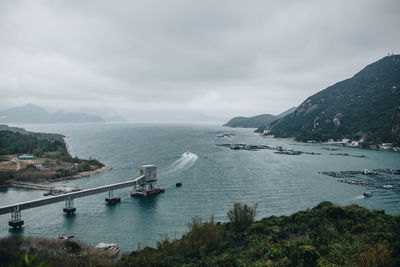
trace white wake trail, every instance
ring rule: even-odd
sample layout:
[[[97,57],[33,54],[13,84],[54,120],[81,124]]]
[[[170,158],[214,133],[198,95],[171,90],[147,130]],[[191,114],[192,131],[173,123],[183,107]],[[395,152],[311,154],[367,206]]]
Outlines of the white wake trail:
[[[170,167],[167,169],[166,174],[168,174],[176,172],[183,170],[188,169],[193,166],[196,161],[198,158],[199,157],[195,154],[191,152],[184,152],[179,159],[172,163]]]

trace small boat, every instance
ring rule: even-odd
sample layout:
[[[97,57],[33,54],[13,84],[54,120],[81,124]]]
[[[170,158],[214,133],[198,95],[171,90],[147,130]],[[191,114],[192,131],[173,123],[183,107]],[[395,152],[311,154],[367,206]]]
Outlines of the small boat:
[[[182,183],[181,182],[177,182],[176,185],[176,187],[181,187],[182,185]]]
[[[373,193],[369,192],[364,192],[363,195],[365,198],[368,198],[373,196]]]

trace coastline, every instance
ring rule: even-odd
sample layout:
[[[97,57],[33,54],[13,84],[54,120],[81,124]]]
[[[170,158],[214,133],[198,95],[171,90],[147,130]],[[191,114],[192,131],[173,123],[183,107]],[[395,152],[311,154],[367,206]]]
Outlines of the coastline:
[[[65,138],[68,138],[64,136],[62,139],[63,139],[64,145],[65,145],[67,154],[72,157],[71,152],[70,154],[70,149],[67,139]]]
[[[62,177],[56,179],[52,179],[51,181],[43,179],[44,180],[34,181],[22,181],[24,182],[16,181],[10,181],[10,183],[2,185],[4,187],[8,187],[23,188],[39,190],[46,190],[48,189],[46,185],[47,184],[62,181],[82,178],[99,174],[107,172],[111,170],[112,166],[105,163],[104,164],[103,162],[104,166],[95,170],[83,172],[77,174],[72,176],[68,176]]]
[[[25,188],[39,190],[44,190],[44,188],[48,188],[45,185],[50,183],[68,180],[77,179],[81,178],[95,175],[107,172],[112,170],[112,166],[104,162],[100,162],[105,166],[103,166],[94,170],[80,172],[74,175],[69,176],[65,176],[54,179],[49,180],[45,179],[39,179],[34,181],[28,180],[22,182],[13,180],[10,180],[9,183],[2,185],[2,187],[10,187]],[[63,137],[63,139],[68,155],[72,157],[70,152],[70,148],[66,137]]]
[[[90,171],[81,172],[72,176],[66,176],[51,180],[52,181],[47,181],[47,180],[41,183],[42,184],[52,183],[55,182],[68,180],[77,179],[84,177],[92,176],[110,171],[112,168],[112,166],[102,162],[101,163],[105,165],[104,166],[100,168]]]
[[[60,181],[70,179],[76,179],[80,178],[94,175],[110,171],[112,168],[112,166],[107,164],[108,163],[101,162],[104,166],[95,170],[89,171],[81,172],[72,176],[67,176],[56,179],[53,181]],[[65,136],[63,139],[68,155],[72,157],[70,150],[69,144]]]
[[[343,145],[342,143],[338,143],[320,142],[311,142],[312,143],[310,144],[328,145],[340,147],[352,148],[357,149],[364,149],[378,151],[398,152],[400,152],[400,150],[399,150],[395,148],[390,149],[386,149],[375,147],[366,147],[364,148],[360,146],[353,146]],[[256,133],[262,138],[269,139],[269,138],[273,139],[282,140],[295,141],[293,142],[304,143],[304,144],[311,143],[309,142],[301,141],[297,141],[294,137],[286,138],[277,137],[265,136],[263,134],[259,133]]]

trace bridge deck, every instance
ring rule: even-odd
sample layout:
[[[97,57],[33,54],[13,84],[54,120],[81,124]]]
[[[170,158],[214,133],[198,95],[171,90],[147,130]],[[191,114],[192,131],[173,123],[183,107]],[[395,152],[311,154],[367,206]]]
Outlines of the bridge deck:
[[[55,203],[64,201],[69,198],[73,199],[87,196],[103,192],[107,192],[109,190],[113,190],[127,187],[135,185],[141,179],[146,177],[143,175],[133,180],[124,182],[107,185],[89,189],[82,190],[80,191],[63,194],[61,195],[48,197],[30,201],[23,202],[5,206],[0,207],[0,215],[10,213],[18,207],[19,207],[19,210],[24,210],[37,207]]]

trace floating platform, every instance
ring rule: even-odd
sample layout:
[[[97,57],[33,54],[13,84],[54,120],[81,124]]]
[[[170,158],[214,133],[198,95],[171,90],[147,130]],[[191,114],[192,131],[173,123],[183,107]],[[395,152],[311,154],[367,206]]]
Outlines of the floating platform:
[[[18,220],[14,221],[9,221],[9,226],[15,228],[13,229],[20,228],[22,227],[23,224],[24,226],[24,221],[22,220]]]
[[[76,212],[76,208],[74,207],[69,207],[71,208],[66,207],[64,209],[63,207],[63,212],[64,212],[68,215],[74,214]]]
[[[134,197],[149,197],[157,195],[165,192],[165,189],[163,188],[156,188],[151,190],[145,191],[136,191],[131,193],[131,196]]]
[[[121,202],[121,198],[119,197],[114,197],[110,198],[105,198],[105,201],[108,202],[106,203],[111,205]]]

